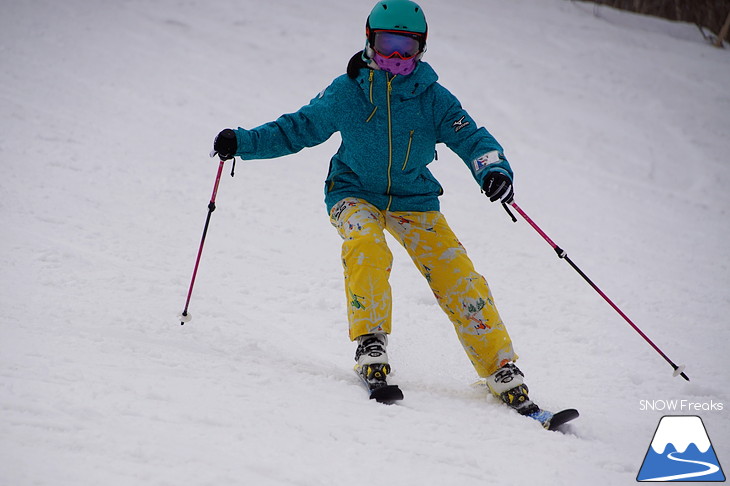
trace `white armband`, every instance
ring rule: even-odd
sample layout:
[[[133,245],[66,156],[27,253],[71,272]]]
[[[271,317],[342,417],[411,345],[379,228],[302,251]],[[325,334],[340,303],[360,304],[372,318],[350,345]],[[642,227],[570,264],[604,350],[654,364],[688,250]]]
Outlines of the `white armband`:
[[[472,161],[472,165],[474,169],[475,173],[479,173],[490,165],[497,163],[499,163],[502,159],[500,152],[495,150],[489,152],[482,155],[476,159]]]

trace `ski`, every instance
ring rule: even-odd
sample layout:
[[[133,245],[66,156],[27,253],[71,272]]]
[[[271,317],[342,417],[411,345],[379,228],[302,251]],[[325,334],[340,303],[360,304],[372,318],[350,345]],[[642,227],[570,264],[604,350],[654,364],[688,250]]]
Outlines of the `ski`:
[[[575,409],[567,409],[557,412],[553,412],[539,408],[537,411],[523,415],[542,424],[543,427],[548,430],[558,430],[565,424],[579,417],[579,412]],[[480,379],[472,384],[472,387],[490,389],[484,379]],[[502,403],[506,405],[503,401]]]
[[[388,365],[367,365],[363,367],[355,366],[355,372],[368,393],[370,399],[376,400],[379,403],[388,404],[392,404],[405,398],[402,391],[397,385],[388,385],[385,378],[390,370]]]
[[[552,412],[541,409],[526,416],[541,423],[546,430],[558,430],[563,425],[579,417],[579,412],[575,409],[567,409],[557,412]]]

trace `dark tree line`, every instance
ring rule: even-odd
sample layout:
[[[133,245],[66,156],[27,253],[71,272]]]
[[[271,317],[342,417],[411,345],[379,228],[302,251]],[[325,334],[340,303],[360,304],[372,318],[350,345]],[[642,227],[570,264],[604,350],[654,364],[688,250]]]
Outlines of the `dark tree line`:
[[[721,46],[720,38],[730,42],[730,0],[587,0],[595,3],[633,12],[665,18],[671,20],[689,22],[711,31],[717,38],[716,45]]]

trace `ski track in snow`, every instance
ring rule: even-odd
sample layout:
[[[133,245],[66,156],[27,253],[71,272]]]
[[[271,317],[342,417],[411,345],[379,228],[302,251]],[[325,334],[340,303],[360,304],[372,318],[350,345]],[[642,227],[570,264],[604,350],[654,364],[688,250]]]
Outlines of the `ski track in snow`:
[[[338,238],[323,209],[322,183],[339,138],[277,161],[238,161],[235,178],[223,177],[190,307],[193,320],[181,327],[179,321],[217,167],[207,156],[214,134],[228,126],[252,127],[299,108],[343,71],[350,56],[363,45],[363,25],[371,4],[331,0],[258,2],[248,0],[83,2],[38,0],[5,4],[0,20],[0,276],[0,485],[254,484],[267,485],[367,485],[380,478],[403,485],[609,485],[632,484],[662,412],[639,411],[639,400],[668,399],[728,403],[728,259],[730,52],[704,45],[694,27],[630,16],[562,0],[421,2],[430,22],[428,60],[470,113],[501,141],[515,170],[518,203],[675,362],[686,364],[691,383],[672,378],[670,367],[523,222],[515,224],[481,195],[462,162],[444,146],[432,168],[446,189],[441,208],[479,269],[487,277],[516,346],[533,398],[546,409],[578,408],[582,416],[561,435],[510,412],[471,384],[476,378],[448,322],[404,251],[393,241],[394,330],[388,352],[406,400],[393,407],[369,402],[351,370],[354,347],[347,339]],[[730,423],[723,412],[701,412],[721,462],[730,450]]]

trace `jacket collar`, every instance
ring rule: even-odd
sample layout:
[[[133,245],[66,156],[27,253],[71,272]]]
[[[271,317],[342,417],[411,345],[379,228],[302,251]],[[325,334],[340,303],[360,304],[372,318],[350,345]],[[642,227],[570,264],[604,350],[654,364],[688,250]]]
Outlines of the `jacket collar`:
[[[417,97],[438,80],[438,75],[430,65],[423,61],[419,61],[417,67],[411,74],[406,76],[394,75],[381,70],[373,69],[370,67],[361,68],[357,76],[356,81],[368,97],[371,87],[371,81],[381,86],[391,79],[392,92],[391,90],[391,97],[398,99],[407,99]]]

